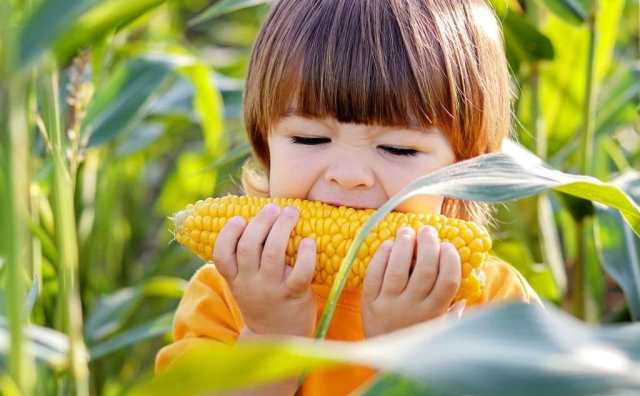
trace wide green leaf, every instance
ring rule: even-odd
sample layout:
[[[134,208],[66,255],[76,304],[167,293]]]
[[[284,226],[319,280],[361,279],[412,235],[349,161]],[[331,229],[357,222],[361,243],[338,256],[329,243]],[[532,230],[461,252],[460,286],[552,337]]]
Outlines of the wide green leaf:
[[[541,0],[541,2],[551,11],[566,21],[575,24],[580,24],[586,21],[588,10],[586,6],[592,1],[590,0]]]
[[[28,348],[38,362],[45,364],[53,370],[60,371],[68,368],[69,339],[66,335],[55,330],[40,326],[28,325],[24,330]],[[9,334],[6,319],[0,315],[0,356],[7,356],[9,348]]]
[[[272,339],[267,342],[244,342],[230,346],[208,339],[194,338],[164,372],[131,393],[135,395],[192,395],[258,385],[294,376],[301,371],[347,363],[359,364],[397,373],[424,384],[436,395],[553,396],[627,394],[640,391],[640,378],[637,367],[640,360],[640,324],[612,327],[595,327],[587,325],[552,307],[545,310],[538,306],[517,303],[491,306],[468,313],[459,320],[447,316],[386,335],[361,342],[316,341],[293,338]]]
[[[553,59],[554,55],[553,45],[548,37],[539,31],[526,17],[509,9],[502,20],[502,24],[505,37],[505,43],[507,52],[511,57],[515,57],[520,61],[526,61],[531,62],[536,61]]]
[[[91,312],[85,323],[85,337],[90,344],[104,339],[115,332],[120,330],[138,308],[145,298],[154,297],[159,297],[177,299],[181,297],[186,287],[186,281],[180,278],[160,276],[156,276],[146,281],[140,285],[124,288],[101,298]]]
[[[198,16],[189,21],[188,25],[191,26],[204,22],[222,15],[242,9],[270,2],[273,0],[222,0],[212,5],[199,14]]]
[[[89,105],[86,117],[82,120],[81,133],[90,146],[95,146],[107,142],[131,128],[142,119],[147,107],[162,84],[171,73],[171,65],[159,60],[143,58],[136,58],[119,67],[104,84],[97,88],[97,93]]]
[[[577,134],[583,126],[583,111],[585,96],[588,44],[589,33],[586,25],[577,26],[569,24],[555,15],[549,15],[541,26],[542,32],[551,39],[555,52],[554,59],[546,63],[540,70],[540,92],[541,114],[549,140],[549,154],[552,155],[581,134]],[[606,77],[609,73],[614,59],[614,51],[619,25],[625,2],[621,0],[607,0],[606,5],[601,6],[598,15],[598,37],[595,55],[595,81],[596,93]],[[561,1],[549,0],[557,3]]]
[[[602,205],[596,205],[596,221],[595,225],[596,237],[596,244],[605,270],[621,287],[625,295],[633,320],[640,320],[640,240],[623,220],[619,213]],[[636,171],[631,171],[614,181],[617,184],[639,203],[640,201],[640,173]]]
[[[205,145],[209,154],[215,156],[220,155],[222,150],[223,112],[222,98],[218,89],[216,89],[211,73],[207,65],[201,62],[195,62],[189,65],[180,67],[178,70],[183,74],[191,81],[193,88],[193,108],[199,119],[202,128]]]
[[[637,109],[640,104],[640,64],[633,64],[631,65],[624,65],[617,70],[610,78],[608,78],[602,88],[598,98],[598,110],[596,116],[596,130],[598,134],[606,133],[617,127],[621,124],[631,124],[638,115]]]
[[[97,0],[46,0],[40,3],[40,4],[24,23],[19,41],[20,45],[18,59],[19,64],[24,67],[41,53],[48,48],[51,43],[74,22],[74,20],[98,2]]]
[[[79,49],[90,45],[117,28],[122,28],[137,18],[165,2],[162,0],[107,0],[96,3],[97,5],[73,20],[73,23],[59,36],[54,45],[55,51],[59,59],[64,60],[71,56]]]
[[[174,312],[169,312],[158,317],[146,323],[139,325],[98,344],[91,347],[89,352],[92,360],[98,359],[113,352],[121,350],[149,339],[157,337],[171,331]]]

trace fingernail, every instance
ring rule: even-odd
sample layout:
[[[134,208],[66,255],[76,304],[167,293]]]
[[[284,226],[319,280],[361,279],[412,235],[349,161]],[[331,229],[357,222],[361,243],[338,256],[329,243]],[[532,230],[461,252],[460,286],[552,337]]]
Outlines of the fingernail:
[[[384,242],[383,241],[382,248],[385,253],[389,253],[392,249],[393,245],[393,241],[388,240]]]
[[[287,206],[283,211],[284,216],[291,218],[293,218],[297,216],[298,212],[297,208],[291,206]]]
[[[313,247],[314,245],[314,240],[311,238],[304,238],[301,242],[302,246],[305,247]]]
[[[270,203],[265,206],[264,209],[265,212],[271,215],[277,214],[279,210],[279,208],[276,204]]]
[[[243,217],[241,216],[235,216],[229,220],[229,222],[235,225],[244,225],[245,223],[245,221]]]
[[[426,231],[424,231],[428,234],[426,235],[430,235],[437,238],[438,236],[438,232],[436,228],[432,226],[426,226]]]
[[[401,227],[400,231],[400,235],[405,237],[409,237],[413,235],[414,234],[414,230],[412,228],[408,227]]]

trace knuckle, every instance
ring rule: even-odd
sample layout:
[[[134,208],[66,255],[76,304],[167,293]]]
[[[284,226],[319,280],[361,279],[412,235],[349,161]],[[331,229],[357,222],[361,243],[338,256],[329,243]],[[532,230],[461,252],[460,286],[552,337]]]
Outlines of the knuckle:
[[[265,248],[262,255],[262,259],[263,261],[274,262],[280,259],[280,254],[279,250],[274,247],[268,247],[270,248]]]
[[[242,256],[248,256],[252,253],[252,249],[251,248],[247,242],[242,242],[238,244],[237,249],[237,255]]]
[[[456,289],[459,287],[460,283],[460,279],[456,277],[448,277],[444,279],[444,286],[448,289],[446,290]]]
[[[425,268],[422,272],[422,278],[431,279],[436,277],[437,275],[437,271],[434,269],[430,267],[429,268]]]

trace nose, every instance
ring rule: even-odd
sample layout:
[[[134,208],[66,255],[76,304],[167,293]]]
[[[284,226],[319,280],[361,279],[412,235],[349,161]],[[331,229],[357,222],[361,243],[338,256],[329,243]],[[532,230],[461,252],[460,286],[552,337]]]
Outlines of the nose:
[[[371,188],[374,184],[375,177],[373,171],[361,163],[355,161],[343,160],[337,160],[327,168],[324,179],[330,183],[336,183],[342,188],[346,189],[361,188]]]

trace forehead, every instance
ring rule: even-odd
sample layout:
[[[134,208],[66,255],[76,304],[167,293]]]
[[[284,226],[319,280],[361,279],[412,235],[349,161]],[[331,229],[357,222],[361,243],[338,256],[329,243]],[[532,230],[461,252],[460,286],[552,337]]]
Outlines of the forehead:
[[[336,126],[339,124],[352,124],[365,125],[376,128],[403,128],[407,130],[422,130],[424,131],[430,129],[420,125],[415,119],[416,118],[408,115],[404,121],[399,123],[374,121],[368,122],[355,122],[350,120],[344,121],[340,121],[332,114],[317,115],[304,112],[294,105],[289,105],[281,115],[279,121],[311,121],[326,124],[332,126]]]
[[[429,136],[435,131],[434,127],[427,127],[399,125],[384,125],[364,123],[342,122],[331,116],[321,117],[304,115],[294,111],[290,111],[277,122],[273,132],[278,133],[290,132],[290,128],[297,128],[303,125],[321,125],[323,130],[328,130],[334,133],[346,132],[350,134],[357,133],[367,137],[375,137],[384,134],[390,134],[401,137],[403,136],[415,139]]]

